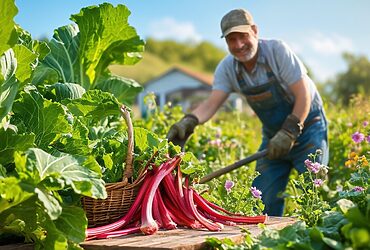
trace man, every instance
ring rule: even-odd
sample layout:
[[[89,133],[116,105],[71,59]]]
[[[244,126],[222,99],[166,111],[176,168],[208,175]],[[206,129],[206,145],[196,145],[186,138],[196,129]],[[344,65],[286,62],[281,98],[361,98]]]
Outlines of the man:
[[[210,119],[228,97],[231,92],[236,92],[245,96],[247,101],[262,123],[262,131],[263,137],[260,150],[267,148],[267,156],[257,161],[256,169],[260,174],[254,181],[253,185],[262,191],[262,199],[265,205],[265,213],[274,216],[279,216],[283,215],[284,201],[279,195],[286,188],[290,171],[295,167],[300,174],[305,171],[304,161],[310,153],[315,153],[316,149],[321,149],[323,153],[315,160],[327,165],[328,155],[327,132],[327,124],[322,105],[322,100],[313,82],[309,77],[305,68],[301,61],[284,42],[277,40],[258,39],[258,29],[250,13],[243,9],[235,9],[226,14],[221,21],[222,38],[225,38],[230,54],[225,57],[216,68],[213,87],[209,98],[171,127],[168,133],[168,139],[176,143],[183,143],[198,124],[202,124]]]

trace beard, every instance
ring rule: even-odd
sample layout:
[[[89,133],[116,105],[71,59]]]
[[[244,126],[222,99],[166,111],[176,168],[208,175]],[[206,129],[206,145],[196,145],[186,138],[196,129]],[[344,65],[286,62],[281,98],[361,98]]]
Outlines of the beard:
[[[246,45],[242,47],[244,48],[239,49],[239,50],[235,51],[237,53],[232,53],[235,59],[241,62],[247,62],[254,58],[256,56],[258,47],[257,45],[249,46]],[[242,50],[243,54],[242,55],[238,55],[240,50],[241,52]]]

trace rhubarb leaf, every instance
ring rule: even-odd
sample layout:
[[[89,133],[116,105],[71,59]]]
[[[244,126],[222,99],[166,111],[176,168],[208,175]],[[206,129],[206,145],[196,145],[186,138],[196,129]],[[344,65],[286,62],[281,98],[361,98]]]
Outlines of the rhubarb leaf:
[[[77,99],[82,97],[82,96],[86,91],[82,86],[74,83],[57,83],[47,87],[47,91],[46,96],[49,100],[49,98],[57,102],[60,102],[65,99]]]
[[[55,222],[56,227],[61,231],[62,231],[67,238],[71,241],[78,243],[84,241],[85,237],[85,231],[87,227],[87,219],[84,211],[82,208],[73,206],[68,206],[70,207],[63,207],[62,213]]]
[[[0,80],[0,121],[11,111],[14,100],[19,88],[19,81],[15,78],[15,73],[17,65],[17,61],[15,58],[14,51],[10,49],[3,54],[0,58],[0,65],[1,69]]]
[[[87,117],[91,121],[96,122],[101,120],[101,119],[110,115],[120,115],[119,107],[120,109],[120,104],[116,98],[112,94],[98,90],[90,90],[85,93],[81,98],[69,101],[65,101],[69,111],[75,116],[82,117]]]
[[[100,79],[98,84],[97,84],[96,88],[107,92],[113,93],[114,95],[118,100],[120,102],[126,105],[126,106],[130,106],[134,103],[136,95],[139,93],[143,90],[143,88],[140,84],[133,80],[128,78],[125,78],[121,76],[111,76],[105,79]]]
[[[17,36],[15,28],[15,23],[13,20],[15,16],[18,12],[18,10],[15,4],[14,0],[3,0],[1,1],[0,2],[0,35],[1,39],[0,40],[0,55],[1,55],[7,50],[12,47],[17,41]]]
[[[138,52],[142,52],[144,47],[144,43],[137,34],[135,29],[127,23],[130,12],[126,6],[122,5],[118,5],[115,7],[108,3],[104,3],[98,6],[93,6],[81,9],[80,13],[71,16],[71,20],[76,22],[80,31],[80,62],[92,85],[98,77],[107,71],[107,67],[113,63],[119,63],[129,65],[134,64],[142,58]]]
[[[100,89],[112,93],[118,98],[120,102],[127,104],[132,104],[134,96],[143,89],[134,81],[120,77],[111,76],[108,66],[114,63],[130,65],[138,62],[141,58],[140,54],[144,49],[144,43],[136,33],[135,29],[128,24],[128,17],[130,13],[126,6],[122,5],[115,7],[108,3],[105,3],[98,6],[92,6],[87,8],[83,8],[79,14],[72,15],[71,19],[77,23],[58,28],[54,32],[53,38],[49,43],[51,52],[41,63],[36,69],[32,82],[43,82],[47,83],[64,82],[76,83],[81,85],[85,90],[96,89]]]
[[[53,177],[61,182],[63,186],[68,186],[72,188],[75,193],[96,198],[106,198],[106,193],[104,183],[101,179],[101,175],[95,171],[99,167],[93,166],[93,162],[83,157],[76,157],[66,154],[62,154],[58,157],[53,156],[38,148],[31,148],[22,155],[16,155],[16,168],[18,173],[35,185],[39,185],[42,181],[46,180],[50,177]]]
[[[16,117],[25,124],[25,132],[34,133],[36,136],[35,142],[40,148],[47,149],[49,145],[58,139],[62,134],[71,132],[72,128],[67,119],[66,113],[63,107],[60,103],[52,102],[43,98],[34,86],[27,86],[22,94],[22,98],[17,102],[14,103],[14,107],[13,109],[16,114]]]
[[[14,130],[8,129],[6,131],[0,128],[0,153],[1,151],[0,158],[0,164],[5,166],[6,165],[12,162],[14,162],[14,158],[13,155],[15,151],[23,151],[33,146],[34,141],[36,137],[32,134],[18,134],[13,131]]]
[[[21,203],[29,198],[33,195],[33,193],[26,191],[21,187],[20,180],[14,177],[8,177],[4,178],[0,178],[0,214],[4,211]]]

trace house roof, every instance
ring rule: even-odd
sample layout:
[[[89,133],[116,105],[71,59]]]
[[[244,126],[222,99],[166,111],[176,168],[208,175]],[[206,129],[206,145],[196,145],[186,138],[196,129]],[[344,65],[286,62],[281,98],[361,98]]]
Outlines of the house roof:
[[[165,77],[165,76],[170,74],[176,71],[182,72],[182,73],[191,77],[195,79],[204,84],[211,86],[213,82],[213,78],[214,78],[212,74],[197,72],[188,68],[182,67],[184,66],[175,65],[167,71],[160,75],[146,82],[145,85],[149,84],[156,81],[161,78]]]

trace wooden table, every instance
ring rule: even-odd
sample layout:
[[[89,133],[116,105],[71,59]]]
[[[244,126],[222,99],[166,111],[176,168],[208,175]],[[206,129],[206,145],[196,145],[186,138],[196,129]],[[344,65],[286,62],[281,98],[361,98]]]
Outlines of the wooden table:
[[[224,230],[217,232],[213,232],[206,230],[183,229],[183,228],[168,231],[162,230],[153,235],[134,234],[117,238],[111,239],[93,240],[82,243],[81,246],[87,250],[137,250],[141,249],[158,250],[193,250],[206,248],[206,238],[213,237],[220,239],[228,238],[237,243],[242,243],[244,239],[244,235],[238,227],[225,226]],[[289,217],[270,217],[266,224],[267,228],[274,229],[280,229],[286,226],[294,223],[296,219]],[[16,245],[0,246],[0,249],[5,250],[29,250],[34,248],[29,244],[18,244]],[[257,236],[263,231],[256,225],[243,225],[240,227],[247,228],[253,236]]]
[[[161,230],[153,235],[148,235],[136,234],[113,239],[95,240],[85,242],[81,245],[84,249],[91,250],[119,250],[123,249],[132,250],[144,249],[157,250],[187,250],[204,249],[206,246],[206,238],[213,237],[220,239],[229,238],[236,243],[241,243],[244,239],[244,235],[238,227],[233,227],[227,226],[221,231],[217,232],[213,232],[206,230],[182,229],[170,230],[169,231]],[[280,229],[286,226],[294,223],[296,219],[288,217],[270,217],[266,225],[268,228],[275,229]],[[249,230],[254,237],[258,235],[263,231],[256,225],[244,225],[241,227],[249,229]]]

